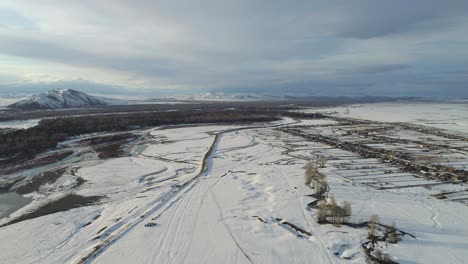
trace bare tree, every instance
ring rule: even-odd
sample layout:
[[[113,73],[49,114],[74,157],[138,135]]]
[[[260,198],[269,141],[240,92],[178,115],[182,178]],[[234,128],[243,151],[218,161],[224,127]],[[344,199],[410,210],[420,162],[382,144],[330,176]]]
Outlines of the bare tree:
[[[315,190],[316,197],[323,197],[327,192],[329,188],[327,181],[324,178],[323,180],[315,181],[314,180]]]
[[[395,226],[395,224],[393,221],[392,225],[387,227],[385,232],[387,235],[387,241],[390,243],[396,244],[397,243],[401,240],[401,236],[398,232],[398,230]]]
[[[317,163],[318,167],[320,168],[324,168],[327,161],[327,160],[324,156],[320,156],[320,158],[318,158]]]
[[[326,203],[321,203],[318,207],[317,218],[317,222],[320,223],[325,223],[327,221],[328,211],[328,207]]]
[[[343,222],[348,222],[350,217],[352,213],[352,210],[350,202],[346,201],[344,201],[342,206],[343,210]]]
[[[342,223],[341,216],[340,208],[336,202],[335,198],[333,197],[332,196],[330,204],[331,214],[331,219],[333,224],[338,225]]]
[[[322,173],[318,172],[318,170],[316,170],[316,172],[315,179],[318,180],[324,180],[326,179],[326,175]]]
[[[374,262],[377,263],[388,264],[392,264],[396,263],[391,256],[391,255],[378,248],[376,248],[372,253],[372,257],[374,258]]]
[[[328,189],[328,185],[326,181],[326,176],[318,171],[316,162],[309,161],[306,165],[305,174],[304,173],[305,181],[305,185],[316,189],[319,189],[318,193],[323,193],[327,191]]]
[[[318,223],[324,223],[329,221],[335,225],[339,225],[344,223],[348,221],[352,212],[351,205],[348,201],[343,202],[341,206],[338,205],[335,198],[331,197],[327,203],[323,203],[319,205],[318,209],[317,218]]]
[[[370,218],[369,223],[368,235],[368,239],[372,239],[376,237],[377,235],[378,230],[378,226],[380,219],[378,215],[377,214],[373,214]]]
[[[312,180],[316,173],[316,168],[314,168],[314,166],[310,160],[306,165],[305,176],[305,185],[309,187],[312,181]]]

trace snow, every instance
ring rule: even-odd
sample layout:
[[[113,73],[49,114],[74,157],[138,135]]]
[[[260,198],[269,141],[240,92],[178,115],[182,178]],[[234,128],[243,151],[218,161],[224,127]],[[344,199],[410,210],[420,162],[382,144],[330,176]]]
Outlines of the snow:
[[[252,139],[242,133],[237,134],[233,132],[222,136],[211,166],[206,176],[189,186],[187,192],[183,192],[174,199],[175,203],[169,204],[147,218],[159,223],[157,227],[149,228],[141,224],[137,225],[100,255],[95,262],[105,263],[134,261],[140,263],[214,263],[227,262],[254,263],[261,259],[266,263],[304,263],[310,253],[326,260],[329,256],[315,239],[298,239],[297,235],[273,221],[274,217],[281,217],[301,226],[308,226],[310,221],[297,213],[302,212],[301,205],[296,202],[297,197],[295,193],[284,189],[284,181],[272,181],[271,170],[251,170],[253,164],[269,159],[268,153],[272,155],[270,146],[263,144],[252,144]],[[271,222],[265,225],[254,216],[259,216]],[[137,244],[134,250],[130,252],[125,248]],[[232,148],[235,141],[236,148]]]
[[[77,108],[82,107],[97,106],[119,104],[123,102],[115,99],[110,99],[98,97],[94,97],[74,90],[68,89],[52,89],[46,93],[42,93],[34,95],[27,99],[16,102],[13,106],[17,108],[51,109],[68,108]]]
[[[6,121],[0,122],[0,129],[7,129],[5,128],[14,129],[26,129],[32,127],[37,126],[40,120],[41,119],[30,119],[28,120],[22,120]]]
[[[468,103],[422,103],[395,102],[389,103],[385,103],[359,104],[355,105],[329,108],[318,108],[307,111],[312,112],[317,112],[332,113],[337,116],[358,118],[386,122],[405,122],[435,127],[463,133],[468,136]],[[346,113],[349,108],[349,114]]]
[[[252,94],[227,94],[220,92],[207,92],[203,93],[184,95],[180,95],[169,97],[177,100],[190,101],[229,101],[233,102],[240,101],[253,101],[264,100],[270,97],[266,95]]]
[[[65,263],[70,252],[80,249],[80,240],[84,240],[93,234],[94,230],[83,228],[83,226],[90,221],[100,213],[101,209],[96,206],[90,206],[45,216],[5,227],[1,229],[2,239],[0,243],[0,254],[2,263],[31,263],[35,262],[42,263]]]
[[[327,176],[331,193],[338,202],[350,201],[353,212],[351,222],[367,221],[372,214],[378,214],[383,224],[395,223],[398,228],[415,235],[416,239],[406,237],[396,245],[389,244],[386,249],[399,263],[468,263],[468,224],[468,207],[462,203],[437,199],[431,195],[442,191],[463,190],[463,186],[448,184],[434,186],[432,190],[421,187],[380,190],[376,187],[389,184],[399,187],[405,184],[429,182],[410,173],[401,172],[398,167],[370,158],[361,158],[357,154],[274,130],[279,125],[308,125],[319,130],[325,125],[337,125],[329,120],[298,120],[286,119],[279,122],[241,126],[219,126],[211,125],[160,127],[141,132],[149,139],[142,145],[136,146],[128,157],[94,161],[90,155],[73,164],[78,168],[75,176],[87,181],[77,189],[70,190],[72,175],[66,175],[53,186],[48,186],[30,196],[46,200],[71,192],[81,195],[106,195],[101,203],[37,218],[0,228],[0,263],[78,263],[87,256],[86,262],[103,263],[365,263],[365,256],[360,244],[366,240],[367,230],[345,226],[319,225],[316,221],[316,211],[307,209],[307,204],[315,200],[308,196],[313,191],[304,185],[304,165],[318,154],[330,157],[325,168],[319,169]],[[309,234],[298,231],[286,223],[299,227]],[[364,184],[363,180],[375,181],[377,185]],[[33,202],[24,211],[38,204]]]

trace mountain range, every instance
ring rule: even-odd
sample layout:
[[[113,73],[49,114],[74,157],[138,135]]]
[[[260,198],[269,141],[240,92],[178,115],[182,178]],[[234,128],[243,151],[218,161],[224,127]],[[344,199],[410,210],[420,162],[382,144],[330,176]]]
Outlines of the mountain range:
[[[16,109],[31,110],[56,109],[76,108],[99,107],[116,104],[118,104],[118,100],[99,97],[88,95],[88,94],[71,89],[52,89],[47,92],[33,95],[30,97],[9,105],[8,108]]]

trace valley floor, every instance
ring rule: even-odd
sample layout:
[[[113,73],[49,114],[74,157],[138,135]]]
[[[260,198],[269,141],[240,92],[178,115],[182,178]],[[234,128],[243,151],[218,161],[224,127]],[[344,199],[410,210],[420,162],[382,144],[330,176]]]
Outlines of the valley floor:
[[[0,220],[0,225],[40,204],[71,193],[83,196],[106,196],[100,203],[23,221],[0,228],[0,263],[366,263],[366,256],[361,244],[367,240],[367,229],[343,225],[317,224],[317,210],[307,206],[316,199],[309,196],[314,191],[303,183],[305,163],[318,155],[327,157],[327,164],[319,170],[326,175],[330,186],[329,196],[335,197],[338,202],[349,201],[352,207],[351,223],[359,223],[368,220],[372,214],[379,214],[381,223],[389,225],[395,223],[398,228],[415,236],[406,236],[397,244],[381,243],[380,247],[400,263],[468,263],[468,207],[461,202],[437,199],[432,195],[445,191],[464,189],[467,185],[450,183],[431,186],[433,181],[426,180],[377,159],[364,158],[355,153],[322,143],[307,140],[303,137],[286,132],[284,128],[307,126],[310,130],[337,124],[334,120],[301,120],[285,119],[281,122],[240,126],[199,126],[156,128],[144,132],[148,140],[133,147],[129,156],[100,161],[86,155],[74,163],[75,170],[68,172],[53,184],[43,186],[30,196],[36,198],[34,202],[22,208],[7,218]],[[381,188],[383,170],[392,179],[403,176],[391,186],[400,186],[400,182],[419,183],[409,188]],[[86,181],[73,189],[70,183],[78,177]],[[431,188],[420,184],[430,182]]]

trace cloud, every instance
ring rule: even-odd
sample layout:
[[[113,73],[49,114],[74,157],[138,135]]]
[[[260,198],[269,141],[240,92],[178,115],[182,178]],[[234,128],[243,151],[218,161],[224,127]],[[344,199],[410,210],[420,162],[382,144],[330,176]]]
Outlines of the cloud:
[[[7,84],[3,83],[0,84],[0,96],[7,96],[17,94],[25,95],[43,92],[51,89],[60,88],[65,88],[74,89],[89,93],[102,94],[128,94],[131,92],[126,89],[121,87],[104,84],[96,83],[87,80],[79,79],[73,80],[59,80],[53,81],[31,82],[26,82],[24,81],[11,84]],[[0,78],[1,81],[1,75]]]
[[[16,11],[17,10],[6,8],[0,8],[0,28],[17,29],[24,29],[31,30],[35,28],[35,26],[34,22],[30,20]]]
[[[51,79],[64,80],[86,79],[93,83],[106,83],[112,86],[134,89],[176,92],[189,89],[199,90],[262,91],[270,87],[277,92],[294,86],[312,93],[322,92],[321,85],[339,93],[362,93],[364,86],[367,93],[382,93],[390,89],[403,93],[427,93],[427,89],[436,91],[445,83],[444,89],[459,87],[459,83],[447,82],[453,75],[437,74],[437,79],[423,87],[417,81],[449,67],[452,72],[466,67],[468,52],[465,47],[468,40],[468,2],[463,0],[439,1],[435,0],[393,1],[336,1],[314,0],[288,2],[276,0],[272,1],[211,1],[159,1],[139,0],[130,2],[122,0],[82,1],[68,2],[53,0],[39,3],[31,0],[4,0],[0,5],[0,24],[9,26],[0,27],[0,58],[6,58],[9,64],[0,62],[0,74],[23,77],[32,74],[52,76]],[[467,75],[457,76],[459,82],[467,81]]]
[[[365,0],[358,3],[347,1],[340,6],[341,19],[336,28],[339,36],[343,37],[364,39],[394,35],[401,33],[416,34],[428,33],[441,30],[449,29],[458,25],[460,19],[464,19],[468,12],[468,2],[463,0],[451,0],[447,1],[429,0],[421,0],[405,1],[401,0],[387,1],[379,1]]]
[[[356,74],[371,74],[386,73],[388,72],[402,70],[407,69],[411,66],[403,64],[384,64],[382,65],[367,65],[363,67],[346,71],[343,71],[343,73]]]

